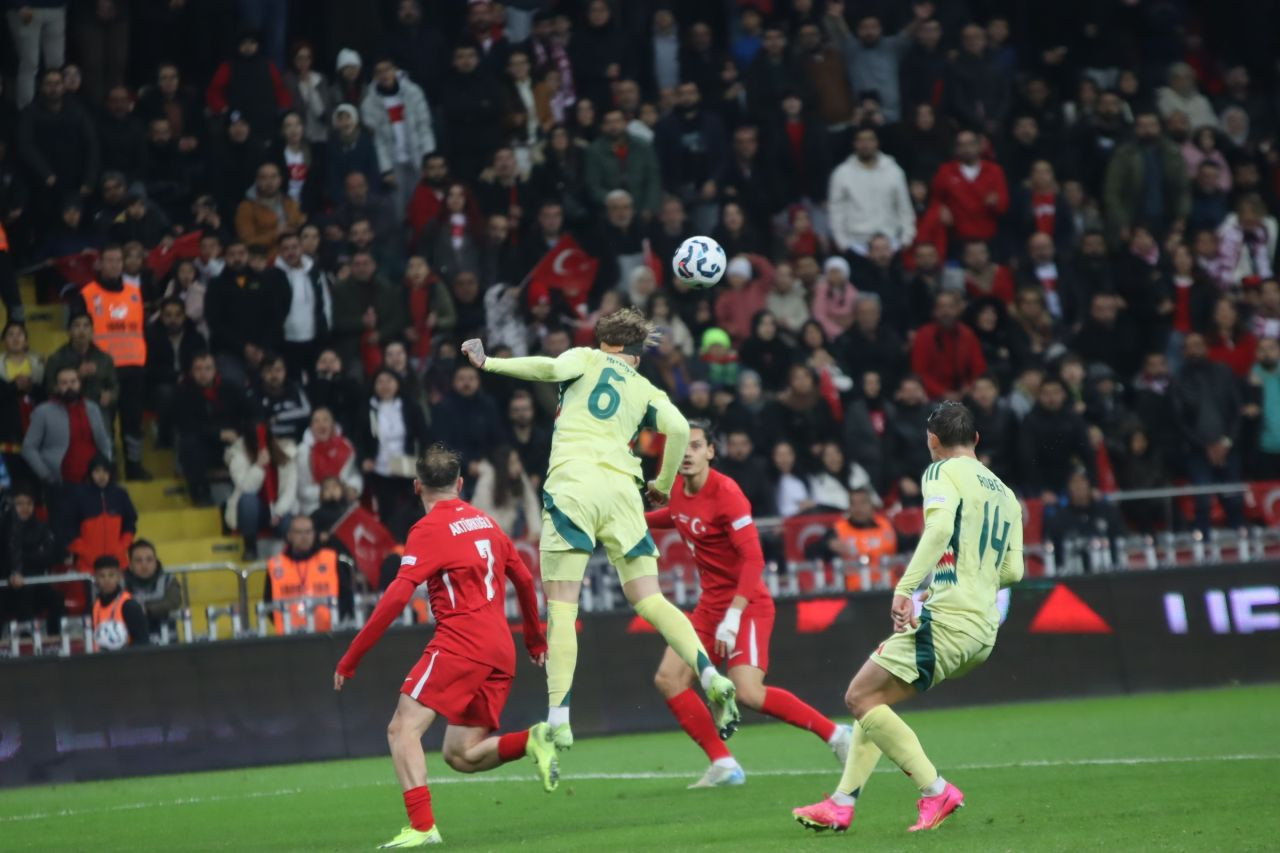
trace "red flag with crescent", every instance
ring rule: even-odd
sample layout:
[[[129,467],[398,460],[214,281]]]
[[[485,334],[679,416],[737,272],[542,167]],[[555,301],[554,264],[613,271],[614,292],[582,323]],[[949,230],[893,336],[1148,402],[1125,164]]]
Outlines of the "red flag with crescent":
[[[339,519],[330,530],[330,534],[341,542],[354,559],[357,567],[367,578],[372,588],[377,589],[381,564],[384,558],[395,549],[397,543],[378,518],[366,509],[357,504]]]
[[[584,251],[575,239],[569,234],[564,234],[537,264],[530,274],[530,285],[541,284],[560,290],[569,305],[576,308],[586,301],[599,267],[599,261]]]

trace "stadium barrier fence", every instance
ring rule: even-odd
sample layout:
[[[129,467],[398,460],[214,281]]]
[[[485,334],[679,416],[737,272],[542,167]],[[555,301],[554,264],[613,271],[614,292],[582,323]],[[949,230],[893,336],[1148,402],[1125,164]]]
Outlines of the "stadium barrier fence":
[[[432,633],[428,624],[389,631],[342,693],[332,691],[331,671],[352,637],[350,632],[142,648],[90,656],[24,658],[4,664],[0,704],[0,786],[5,786],[378,755],[386,753],[385,730],[400,684]],[[1280,679],[1280,584],[1274,563],[1251,563],[1031,579],[1001,594],[1001,636],[991,660],[971,675],[927,692],[913,708],[1129,693]],[[770,651],[772,679],[828,713],[843,715],[842,696],[849,679],[865,657],[890,631],[888,591],[853,593],[822,592],[779,601]],[[662,653],[662,639],[631,613],[583,613],[574,705],[574,730],[583,736],[676,728],[651,679]],[[527,726],[545,714],[545,675],[526,661],[516,636],[518,671],[503,722],[508,729]],[[426,740],[433,751],[439,747],[443,727],[437,727]],[[749,714],[742,738],[759,718]]]

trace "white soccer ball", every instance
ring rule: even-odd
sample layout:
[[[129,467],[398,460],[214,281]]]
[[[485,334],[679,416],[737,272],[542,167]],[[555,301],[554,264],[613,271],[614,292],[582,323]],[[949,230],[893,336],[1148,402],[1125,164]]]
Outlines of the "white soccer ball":
[[[725,250],[713,239],[704,235],[687,238],[680,246],[671,261],[674,274],[678,280],[693,288],[711,288],[719,282],[728,266]]]

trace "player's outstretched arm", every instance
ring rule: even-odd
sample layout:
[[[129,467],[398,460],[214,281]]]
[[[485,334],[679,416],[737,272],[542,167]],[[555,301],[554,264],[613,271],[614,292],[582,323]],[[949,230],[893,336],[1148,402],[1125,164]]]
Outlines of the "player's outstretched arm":
[[[532,575],[512,545],[508,542],[508,557],[505,570],[516,591],[518,603],[521,611],[525,646],[533,662],[540,666],[544,664],[548,647],[545,635],[542,630],[535,586]]]
[[[651,529],[667,529],[674,528],[674,521],[671,516],[669,507],[663,506],[645,513],[646,524]]]
[[[570,349],[556,358],[533,356],[510,358],[487,357],[479,340],[473,339],[463,343],[463,351],[467,353],[471,363],[482,370],[529,381],[552,382],[563,382],[580,377],[586,369],[580,349]]]
[[[652,402],[655,412],[655,423],[657,431],[665,436],[665,444],[661,466],[658,474],[650,487],[665,496],[669,495],[676,479],[689,439],[690,427],[684,416],[670,401],[666,396],[662,395]]]
[[[347,651],[337,665],[335,674],[343,680],[354,677],[357,668],[362,658],[378,641],[392,623],[401,613],[412,597],[416,584],[399,576],[388,587],[384,593],[369,620],[353,640]],[[341,689],[342,683],[335,677],[335,689]]]

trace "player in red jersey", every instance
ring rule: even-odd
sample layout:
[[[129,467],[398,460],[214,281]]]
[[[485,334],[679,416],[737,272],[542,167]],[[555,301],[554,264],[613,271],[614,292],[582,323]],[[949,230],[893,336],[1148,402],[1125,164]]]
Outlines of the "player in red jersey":
[[[769,640],[774,620],[774,603],[763,581],[764,558],[748,500],[733,479],[709,467],[715,454],[707,422],[690,421],[690,437],[680,470],[682,481],[674,488],[668,505],[645,514],[651,529],[675,527],[693,555],[703,591],[690,619],[715,665],[725,660],[741,704],[813,733],[825,741],[843,764],[851,738],[849,727],[837,725],[788,691],[763,684],[769,661]],[[707,707],[692,689],[693,671],[668,647],[654,680],[680,725],[713,762],[701,779],[688,787],[695,788],[744,784],[745,773],[720,738]]]
[[[523,731],[494,736],[515,673],[515,651],[505,613],[504,577],[510,577],[516,589],[523,620],[525,645],[535,664],[544,665],[547,646],[540,624],[533,580],[509,539],[490,517],[457,497],[461,487],[459,455],[437,443],[419,461],[414,487],[427,514],[411,528],[397,577],[386,590],[374,612],[336,667],[333,688],[341,690],[346,680],[353,677],[361,659],[402,612],[420,583],[426,582],[436,629],[422,656],[403,683],[397,708],[388,728],[388,742],[411,824],[382,848],[405,848],[442,842],[432,814],[421,738],[438,715],[448,720],[442,750],[445,762],[459,772],[479,772],[526,756],[533,757],[546,790],[553,791],[559,778],[555,752],[543,722]]]

